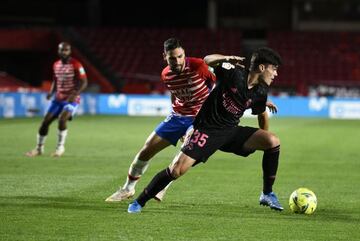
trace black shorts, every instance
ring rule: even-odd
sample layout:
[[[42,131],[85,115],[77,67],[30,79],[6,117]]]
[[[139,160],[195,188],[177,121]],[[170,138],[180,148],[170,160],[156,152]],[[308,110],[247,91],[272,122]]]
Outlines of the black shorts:
[[[233,153],[245,157],[256,151],[244,151],[243,148],[244,143],[258,130],[258,128],[237,126],[238,127],[233,127],[218,129],[202,129],[204,128],[195,129],[192,135],[182,147],[181,151],[190,157],[196,160],[196,164],[200,162],[206,162],[209,157],[217,150]]]

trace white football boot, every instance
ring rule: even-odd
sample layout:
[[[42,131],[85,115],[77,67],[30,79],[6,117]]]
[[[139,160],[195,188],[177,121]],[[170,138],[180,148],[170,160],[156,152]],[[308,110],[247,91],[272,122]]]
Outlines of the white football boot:
[[[64,154],[65,150],[64,146],[58,146],[55,151],[56,152],[52,153],[52,157],[60,157]]]
[[[27,152],[25,155],[29,157],[33,157],[41,155],[44,153],[44,147],[42,146],[38,147],[40,146],[37,147],[32,150]]]
[[[127,190],[127,189],[120,188],[120,189],[107,198],[106,199],[105,201],[108,202],[119,202],[130,198],[134,196],[135,192],[135,189],[131,190]]]

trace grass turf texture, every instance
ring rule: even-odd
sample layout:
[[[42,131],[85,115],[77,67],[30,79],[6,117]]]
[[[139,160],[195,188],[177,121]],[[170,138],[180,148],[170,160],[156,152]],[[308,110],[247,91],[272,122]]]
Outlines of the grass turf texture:
[[[277,180],[274,189],[286,210],[280,213],[259,205],[258,200],[262,185],[261,162],[262,153],[258,152],[245,159],[228,153],[216,152],[205,165],[200,165],[190,170],[186,175],[175,182],[168,192],[164,202],[150,201],[141,214],[131,215],[126,212],[129,201],[116,204],[105,203],[104,199],[115,191],[124,182],[130,162],[149,134],[163,118],[91,116],[77,118],[70,123],[65,155],[59,159],[48,156],[55,148],[57,135],[56,122],[52,125],[47,141],[45,155],[35,158],[26,158],[24,153],[34,147],[36,132],[40,123],[41,118],[0,120],[0,240],[78,240],[266,240],[359,240],[360,195],[359,152],[360,122],[318,119],[271,119],[271,130],[281,138],[281,157]],[[314,191],[318,199],[318,207],[314,215],[308,216],[291,213],[288,206],[288,197],[297,187],[307,187]],[[155,174],[168,165],[180,146],[169,148],[158,154],[137,186],[137,195]],[[256,119],[245,119],[241,123],[256,126]]]

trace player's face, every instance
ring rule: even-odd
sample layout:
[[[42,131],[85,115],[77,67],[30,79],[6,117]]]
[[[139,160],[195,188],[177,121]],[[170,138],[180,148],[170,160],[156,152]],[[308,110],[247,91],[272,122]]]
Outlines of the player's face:
[[[266,83],[269,87],[270,86],[276,76],[278,75],[277,72],[278,67],[274,65],[270,64],[266,64],[268,65],[264,65],[260,66],[261,72],[261,78],[265,84]]]
[[[164,54],[164,59],[167,63],[172,71],[178,73],[182,72],[184,70],[185,64],[185,52],[183,48],[176,48],[176,49],[168,51],[165,53]]]
[[[63,60],[64,60],[68,59],[71,53],[71,47],[68,45],[59,45],[58,52],[59,57]]]

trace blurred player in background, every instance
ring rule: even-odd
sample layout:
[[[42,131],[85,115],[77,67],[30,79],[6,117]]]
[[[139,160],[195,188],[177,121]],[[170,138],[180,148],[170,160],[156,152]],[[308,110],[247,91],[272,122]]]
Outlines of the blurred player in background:
[[[40,155],[44,153],[44,148],[45,140],[47,136],[50,124],[58,117],[58,141],[56,149],[52,156],[59,157],[63,155],[65,151],[65,142],[68,130],[67,129],[67,121],[72,119],[72,117],[75,113],[80,101],[80,93],[87,87],[87,77],[82,64],[71,56],[71,44],[62,41],[58,46],[58,54],[60,59],[53,64],[53,82],[49,93],[48,93],[46,97],[49,101],[55,92],[56,94],[42,122],[37,135],[37,143],[36,148],[26,153],[27,156],[32,157]]]
[[[258,150],[263,150],[262,166],[263,170],[263,189],[259,200],[260,204],[279,211],[284,210],[272,189],[277,172],[280,149],[280,139],[267,130],[268,126],[268,116],[266,111],[268,90],[276,75],[278,67],[281,63],[281,57],[274,50],[267,48],[259,48],[252,55],[249,71],[237,66],[237,60],[241,57],[231,56],[225,56],[217,54],[207,56],[203,59],[209,66],[214,67],[217,78],[217,85],[204,103],[194,121],[194,131],[192,135],[183,146],[180,152],[169,167],[159,172],[152,180],[136,200],[129,205],[128,213],[137,213],[141,211],[142,207],[169,183],[183,175],[193,166],[201,162],[206,162],[209,157],[218,150],[245,157]],[[238,125],[244,112],[248,108],[252,108],[252,114],[258,115],[260,129]],[[269,110],[276,112],[276,106],[272,106]]]
[[[147,139],[144,145],[136,155],[129,169],[127,179],[124,185],[116,192],[106,199],[107,202],[117,202],[132,197],[135,193],[135,185],[148,168],[150,159],[159,152],[170,145],[176,146],[178,140],[184,136],[191,127],[194,119],[200,108],[208,96],[215,83],[215,77],[203,60],[199,58],[185,57],[185,51],[178,39],[174,38],[170,38],[164,42],[164,50],[163,57],[168,66],[164,68],[161,74],[161,80],[165,85],[171,94],[172,107],[173,111],[164,121],[160,123]],[[165,190],[157,195],[157,199],[161,201]]]

